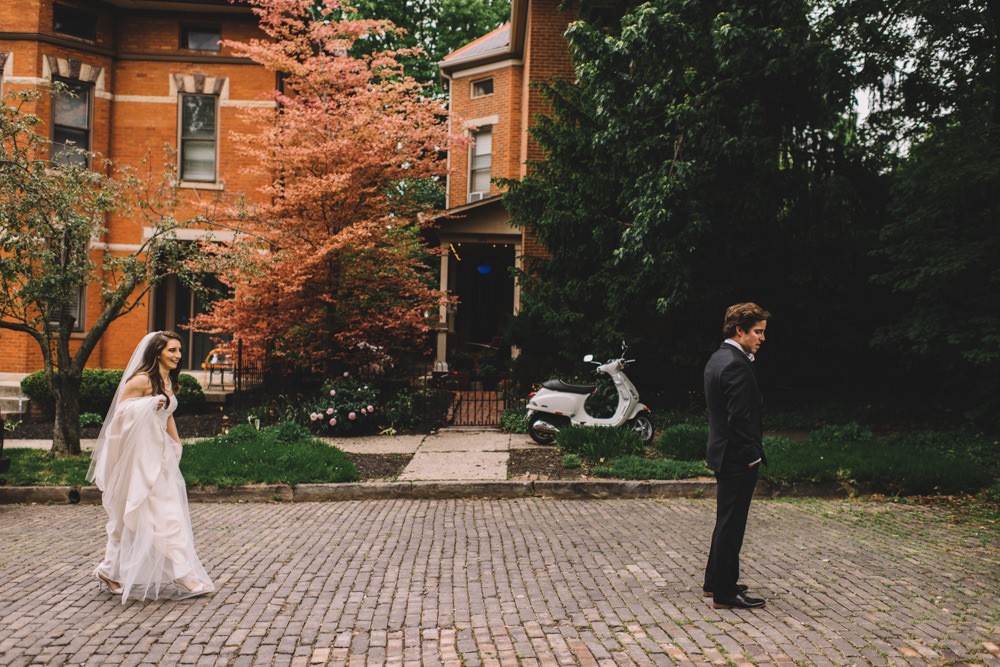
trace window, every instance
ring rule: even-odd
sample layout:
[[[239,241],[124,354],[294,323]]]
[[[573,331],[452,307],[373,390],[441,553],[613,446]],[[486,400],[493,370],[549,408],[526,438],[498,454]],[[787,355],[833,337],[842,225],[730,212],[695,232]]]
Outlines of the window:
[[[84,327],[84,310],[86,287],[81,285],[74,294],[70,301],[63,305],[62,310],[62,314],[66,314],[73,318],[74,323],[72,329],[74,331],[83,331]],[[49,323],[49,327],[53,329],[58,328],[61,318],[60,314],[54,307],[50,307],[48,315]]]
[[[477,98],[493,94],[494,90],[494,81],[492,77],[487,79],[480,80],[472,83],[471,98]]]
[[[53,28],[54,32],[90,41],[96,41],[97,31],[97,18],[96,14],[56,4],[53,8]]]
[[[182,181],[214,182],[216,178],[217,96],[211,95],[182,94],[180,101],[180,176]]]
[[[54,92],[52,97],[53,161],[60,164],[87,166],[89,162],[88,155],[72,151],[72,148],[88,151],[90,146],[91,102],[91,85],[77,81],[55,79],[66,87],[62,90]]]
[[[217,27],[204,27],[182,26],[181,31],[181,43],[180,45],[182,49],[206,51],[220,51],[221,30]]]
[[[470,159],[469,202],[481,199],[489,193],[490,187],[492,143],[492,128],[486,127],[474,133]]]

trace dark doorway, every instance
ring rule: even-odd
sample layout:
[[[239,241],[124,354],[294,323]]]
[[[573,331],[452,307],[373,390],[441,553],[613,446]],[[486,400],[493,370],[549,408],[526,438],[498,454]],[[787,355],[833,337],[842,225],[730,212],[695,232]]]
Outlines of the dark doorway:
[[[468,352],[471,345],[487,346],[496,343],[513,312],[514,300],[514,280],[509,271],[514,265],[515,253],[513,244],[456,243],[450,257],[450,272],[454,277],[453,290],[459,299],[455,322],[455,352]]]
[[[153,301],[153,330],[161,330],[174,331],[182,337],[184,354],[181,366],[183,370],[201,370],[201,364],[216,345],[211,339],[220,337],[189,330],[186,327],[195,316],[209,310],[210,303],[197,295],[174,276],[169,276],[155,289]],[[206,284],[212,294],[222,294],[226,289],[224,285],[214,278],[208,278]]]

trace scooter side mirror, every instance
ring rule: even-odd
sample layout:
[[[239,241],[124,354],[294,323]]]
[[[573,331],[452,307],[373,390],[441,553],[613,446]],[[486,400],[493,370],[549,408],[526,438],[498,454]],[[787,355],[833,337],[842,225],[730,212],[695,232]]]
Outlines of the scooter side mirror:
[[[594,358],[592,354],[588,354],[583,357],[583,362],[588,363],[592,362]]]

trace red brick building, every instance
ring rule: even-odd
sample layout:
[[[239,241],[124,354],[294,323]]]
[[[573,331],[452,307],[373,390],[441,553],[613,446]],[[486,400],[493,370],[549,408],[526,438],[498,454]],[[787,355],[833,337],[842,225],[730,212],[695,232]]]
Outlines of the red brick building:
[[[240,129],[239,108],[260,103],[259,95],[276,87],[274,74],[245,59],[232,56],[219,40],[244,40],[261,36],[255,16],[245,7],[234,6],[227,0],[21,0],[0,3],[0,92],[41,87],[60,80],[76,94],[45,96],[33,110],[44,122],[56,147],[69,142],[109,158],[116,164],[138,166],[148,154],[152,165],[174,161],[181,190],[192,205],[179,212],[183,216],[194,213],[194,204],[242,193],[253,195],[258,185],[241,172],[240,159],[226,135]],[[185,364],[198,369],[211,344],[206,335],[185,333],[179,328],[201,307],[189,292],[172,280],[154,291],[142,306],[113,323],[89,359],[89,367],[124,368],[135,343],[149,330],[174,329],[188,336]],[[42,366],[37,344],[25,335],[0,328],[0,372],[31,373]],[[134,252],[147,232],[139,221],[119,216],[110,218],[106,236],[93,242],[94,259],[99,265],[101,253]],[[81,332],[96,318],[101,306],[97,284],[81,292],[76,316]],[[197,239],[204,232],[184,229],[181,238]]]
[[[519,178],[526,173],[526,162],[542,160],[544,154],[527,133],[536,116],[549,110],[541,94],[531,83],[574,76],[564,32],[576,14],[557,10],[561,0],[513,0],[510,23],[448,55],[439,65],[449,96],[454,131],[464,131],[471,141],[468,150],[450,155],[450,175],[447,190],[447,217],[439,228],[439,241],[446,252],[441,259],[441,286],[459,297],[457,308],[441,311],[436,356],[438,362],[452,362],[456,356],[496,346],[505,323],[518,307],[519,295],[507,269],[519,265],[522,255],[541,255],[544,251],[530,236],[512,227],[501,201],[501,191],[490,179]]]
[[[259,95],[276,87],[275,75],[219,45],[220,40],[244,41],[260,35],[253,13],[226,0],[19,0],[0,3],[0,93],[63,81],[78,97],[44,98],[34,110],[46,123],[55,144],[71,141],[123,165],[138,165],[148,154],[153,164],[174,160],[182,190],[193,204],[242,195],[253,197],[259,185],[241,172],[240,157],[226,137],[240,129],[239,108],[262,103]],[[574,13],[557,11],[560,0],[512,0],[511,22],[449,55],[440,65],[455,119],[471,139],[469,150],[451,154],[447,195],[448,219],[440,226],[438,240],[449,252],[441,261],[441,287],[457,294],[461,302],[453,311],[441,311],[437,355],[439,361],[495,343],[507,320],[518,308],[517,287],[506,271],[523,257],[543,250],[511,225],[493,178],[523,176],[526,161],[542,159],[542,153],[526,133],[535,115],[546,110],[541,94],[528,84],[573,74],[563,34]],[[149,330],[181,328],[202,307],[185,288],[169,280],[139,307],[112,325],[89,359],[90,367],[123,368],[135,343]],[[0,329],[0,372],[27,373],[42,367],[36,343],[25,335]],[[139,246],[146,231],[140,222],[120,216],[110,218],[106,238],[95,240],[93,251],[99,264],[99,253],[130,252]],[[197,369],[212,345],[206,335],[187,333],[185,366]],[[79,296],[78,322],[82,332],[96,317],[101,305],[97,286]],[[184,230],[192,241],[204,232]]]

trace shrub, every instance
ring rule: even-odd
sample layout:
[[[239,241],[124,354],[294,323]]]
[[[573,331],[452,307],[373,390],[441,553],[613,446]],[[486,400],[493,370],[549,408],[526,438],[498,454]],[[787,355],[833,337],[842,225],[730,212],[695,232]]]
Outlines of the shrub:
[[[824,426],[809,433],[808,444],[814,447],[831,447],[841,450],[871,444],[875,438],[869,428],[861,425],[856,422],[850,422],[846,424]]]
[[[107,412],[122,377],[123,370],[97,369],[83,369],[80,390],[80,413],[90,412],[105,415]],[[44,416],[51,418],[55,409],[54,398],[49,388],[42,369],[23,378],[21,382],[21,390],[24,395],[31,399],[33,406],[38,408]]]
[[[106,415],[124,372],[117,369],[84,369],[81,376],[80,399],[80,413],[95,413],[99,415]],[[50,418],[54,415],[54,398],[49,389],[43,370],[39,370],[23,378],[21,382],[21,392],[31,399],[33,406],[37,407],[44,416]],[[179,377],[178,402],[187,411],[196,410],[204,404],[204,395],[198,380],[189,374],[181,373]]]
[[[629,480],[675,480],[712,475],[703,462],[659,459],[652,459],[636,456],[627,456],[612,460],[609,464],[595,468],[591,471],[598,476]]]
[[[708,434],[709,430],[707,426],[686,424],[678,424],[667,428],[662,433],[657,442],[657,449],[663,455],[669,458],[680,461],[700,461],[705,459]]]
[[[983,455],[989,459],[988,439],[977,440],[974,436],[962,432],[907,434],[897,436],[875,437],[865,428],[850,424],[846,426],[827,427],[812,433],[806,443],[796,443],[784,438],[766,438],[764,445],[769,462],[761,471],[762,479],[773,482],[816,481],[838,481],[853,487],[891,495],[974,493],[991,484],[996,472],[996,466],[984,465]],[[987,447],[986,453],[978,457],[971,453]]]
[[[398,391],[394,398],[386,402],[380,420],[385,429],[392,429],[396,431],[414,429],[418,425],[419,419],[412,394],[408,389],[404,388]]]
[[[189,374],[181,373],[179,377],[179,387],[177,397],[180,410],[189,413],[201,411],[205,404],[205,396],[203,391],[201,385],[196,378]]]
[[[313,432],[325,435],[342,436],[377,432],[379,424],[374,417],[378,404],[379,390],[349,375],[343,376],[323,383],[319,397],[303,401],[298,407],[293,421],[308,426]]]
[[[596,462],[628,455],[637,455],[643,453],[644,445],[639,435],[631,429],[625,428],[581,426],[569,426],[561,429],[556,437],[556,444],[564,454],[577,454],[586,461]]]
[[[563,461],[562,463],[563,467],[570,469],[580,468],[582,466],[582,462],[579,456],[575,454],[567,454],[563,457]]]
[[[81,427],[94,426],[99,426],[103,424],[104,417],[102,415],[95,413],[88,412],[86,413],[82,413],[79,418],[79,423]]]
[[[353,463],[343,451],[314,438],[303,426],[292,423],[284,423],[258,430],[247,424],[236,426],[226,434],[186,445],[181,463],[181,469],[186,483],[225,486],[251,482],[273,484],[280,483],[290,484],[358,481],[360,477]]]
[[[500,417],[500,426],[502,431],[506,433],[516,433],[523,434],[527,433],[528,425],[528,420],[526,417],[526,409],[522,406],[514,406],[505,408]]]

